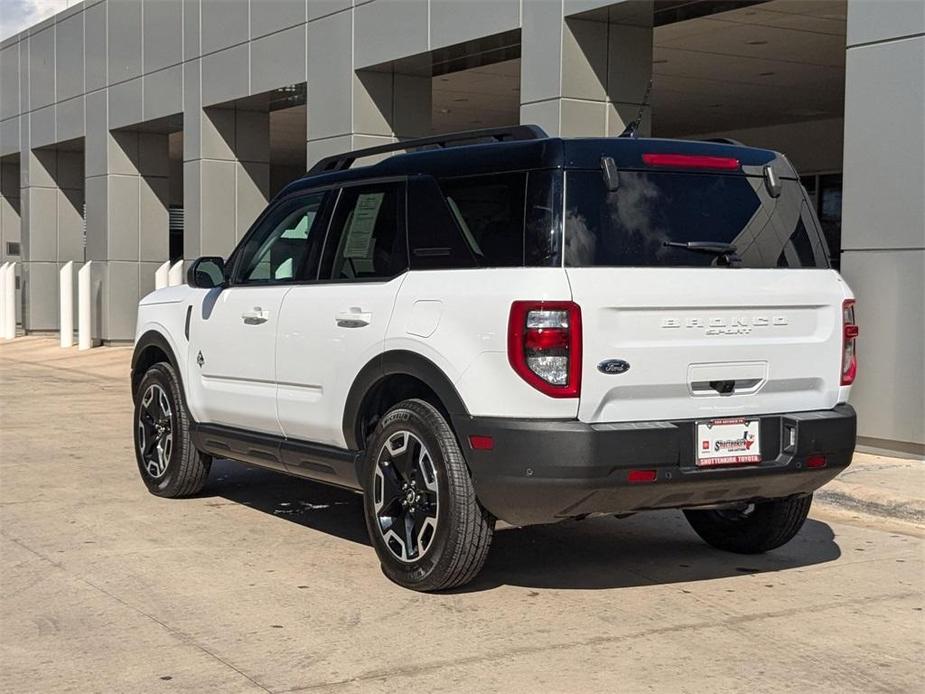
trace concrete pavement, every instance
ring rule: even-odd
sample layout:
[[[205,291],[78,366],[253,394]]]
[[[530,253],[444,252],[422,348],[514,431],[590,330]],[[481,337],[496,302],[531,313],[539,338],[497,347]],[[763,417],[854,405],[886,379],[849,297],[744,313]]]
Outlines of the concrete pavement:
[[[676,512],[499,531],[488,564],[476,583],[452,594],[422,595],[402,590],[383,578],[364,532],[359,496],[219,460],[201,497],[167,501],[148,495],[138,477],[132,450],[127,348],[105,348],[86,353],[59,350],[50,339],[28,337],[0,346],[0,692],[202,692],[350,692],[437,691],[572,692],[720,691],[917,692],[924,688],[923,528],[907,519],[899,524],[856,508],[847,513],[820,503],[795,541],[765,556],[745,557],[721,553],[702,544]]]

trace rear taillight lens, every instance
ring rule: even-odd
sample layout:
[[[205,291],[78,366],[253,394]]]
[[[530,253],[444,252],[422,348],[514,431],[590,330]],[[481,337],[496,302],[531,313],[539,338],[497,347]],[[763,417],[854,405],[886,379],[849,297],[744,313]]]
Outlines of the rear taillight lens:
[[[854,382],[857,372],[856,339],[860,331],[855,321],[855,300],[848,299],[843,302],[842,316],[843,320],[843,346],[841,372],[841,385],[850,385]]]
[[[579,305],[571,302],[514,301],[511,307],[508,330],[508,356],[512,367],[525,381],[538,390],[552,397],[578,397],[580,393],[581,363],[581,317]]]

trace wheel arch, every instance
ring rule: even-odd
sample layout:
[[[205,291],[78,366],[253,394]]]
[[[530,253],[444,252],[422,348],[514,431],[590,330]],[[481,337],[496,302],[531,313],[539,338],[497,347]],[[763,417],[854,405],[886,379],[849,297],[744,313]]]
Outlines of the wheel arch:
[[[164,334],[154,329],[149,329],[136,341],[131,363],[131,392],[134,399],[138,386],[147,370],[156,363],[166,361],[173,367],[181,381],[181,392],[185,399],[185,392],[182,386],[182,377],[178,361],[172,346]]]
[[[370,416],[375,415],[377,410],[390,407],[390,400],[397,398],[419,397],[430,402],[447,417],[449,425],[453,428],[453,418],[457,416],[469,416],[468,410],[449,377],[429,359],[415,352],[404,350],[392,350],[376,357],[365,365],[356,376],[346,399],[342,424],[344,437],[348,448],[355,450],[363,450],[370,423]]]

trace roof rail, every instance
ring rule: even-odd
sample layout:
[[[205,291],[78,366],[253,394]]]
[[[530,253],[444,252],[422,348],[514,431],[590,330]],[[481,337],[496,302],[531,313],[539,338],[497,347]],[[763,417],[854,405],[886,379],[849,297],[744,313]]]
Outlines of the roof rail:
[[[395,142],[324,157],[312,166],[307,175],[338,171],[349,168],[356,159],[385,153],[426,148],[444,148],[455,143],[470,142],[479,140],[512,141],[534,140],[547,138],[548,134],[537,125],[520,125],[501,128],[492,128],[464,131]]]

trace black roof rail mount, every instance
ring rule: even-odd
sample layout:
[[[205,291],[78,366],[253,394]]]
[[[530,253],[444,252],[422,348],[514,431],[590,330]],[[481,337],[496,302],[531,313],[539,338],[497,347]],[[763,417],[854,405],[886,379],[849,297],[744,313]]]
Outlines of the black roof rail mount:
[[[544,139],[550,136],[538,125],[520,125],[501,128],[489,128],[451,133],[395,142],[324,157],[312,166],[307,175],[339,171],[350,168],[356,159],[393,152],[426,148],[442,148],[456,144],[481,140],[508,141],[518,141]]]

